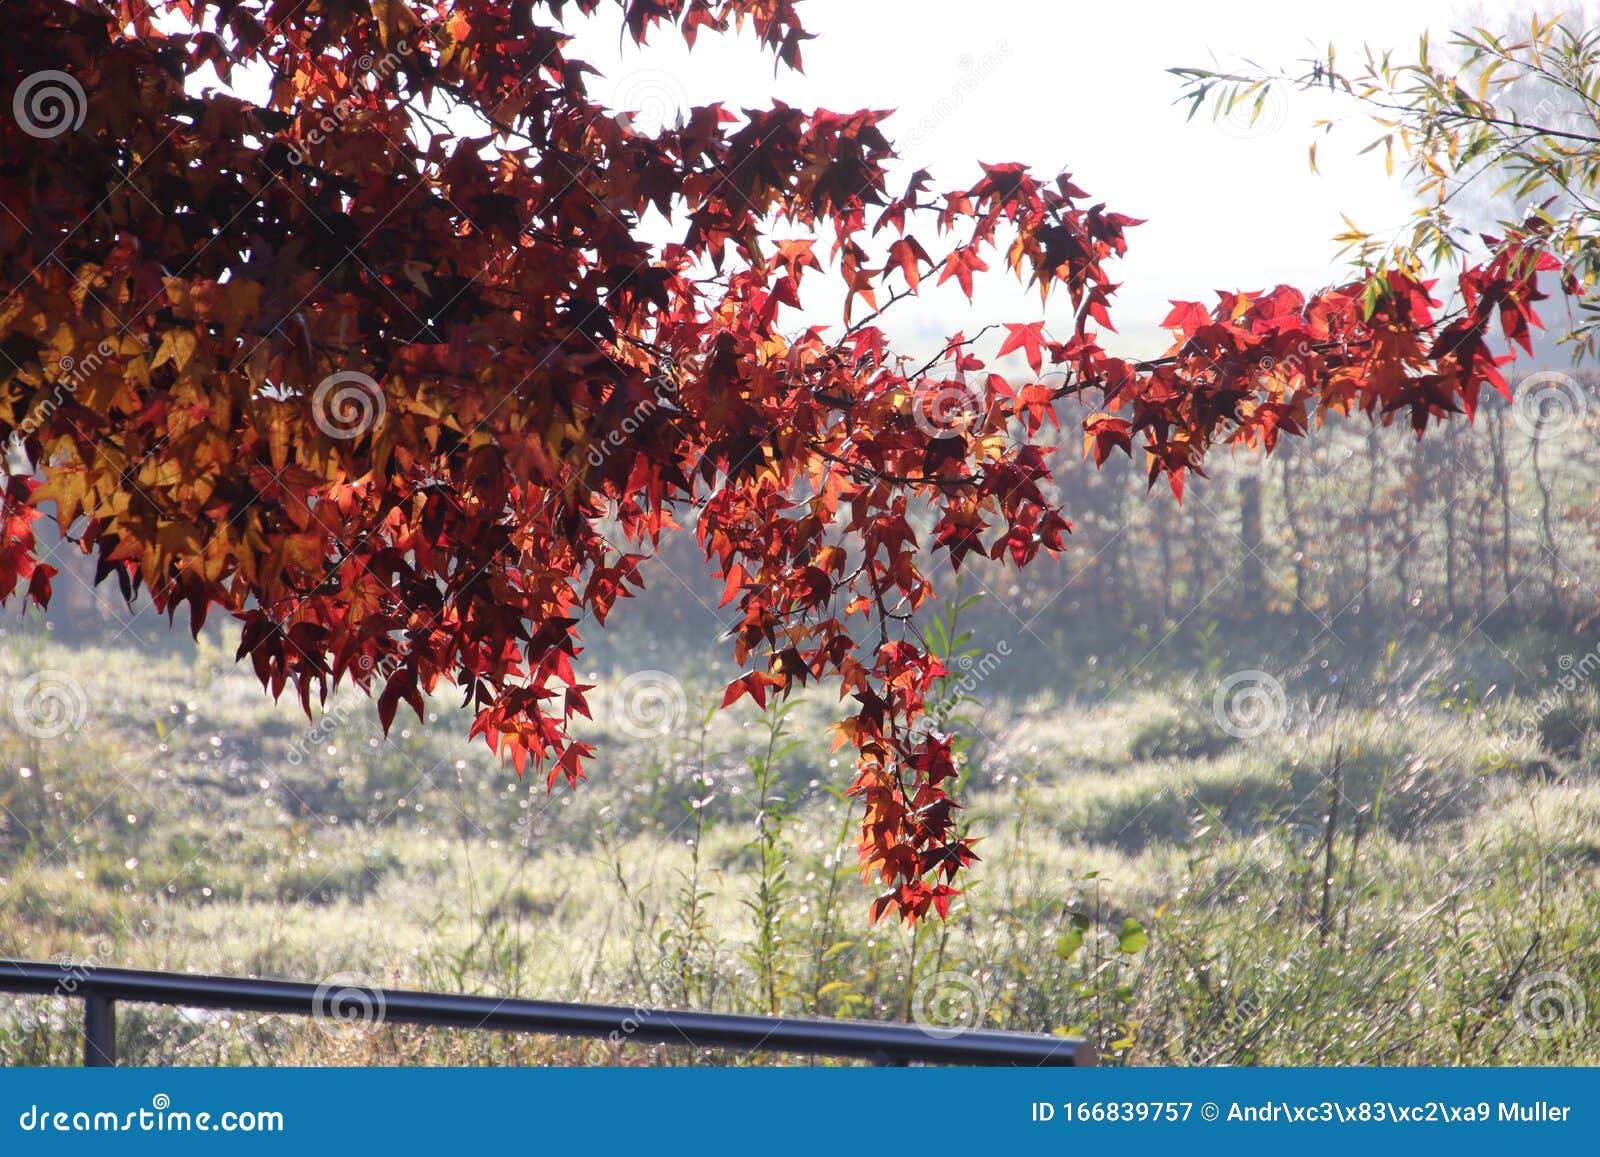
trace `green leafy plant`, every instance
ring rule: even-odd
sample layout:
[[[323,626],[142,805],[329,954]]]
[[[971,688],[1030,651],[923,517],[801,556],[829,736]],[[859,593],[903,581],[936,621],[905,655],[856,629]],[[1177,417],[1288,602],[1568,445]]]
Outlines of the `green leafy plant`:
[[[754,918],[754,937],[744,956],[756,974],[759,1004],[769,1015],[779,1015],[795,984],[788,952],[791,946],[785,928],[792,888],[788,868],[792,853],[786,831],[795,803],[783,784],[779,766],[784,757],[802,744],[789,732],[788,718],[798,704],[787,702],[771,706],[763,715],[768,730],[764,750],[750,760],[757,797],[756,833],[747,848],[755,855],[756,869],[753,894],[743,902]]]

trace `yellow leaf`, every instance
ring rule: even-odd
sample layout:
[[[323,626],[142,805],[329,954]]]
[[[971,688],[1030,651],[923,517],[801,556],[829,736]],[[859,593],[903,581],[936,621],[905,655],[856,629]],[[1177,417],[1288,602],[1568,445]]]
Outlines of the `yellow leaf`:
[[[157,352],[151,364],[152,369],[159,367],[168,361],[172,361],[181,372],[194,356],[199,341],[192,331],[185,329],[167,331],[163,337]]]
[[[325,553],[323,537],[315,531],[301,534],[287,536],[282,542],[282,556],[284,565],[293,567],[304,573],[315,573],[321,569]]]
[[[373,0],[372,11],[377,22],[380,41],[386,49],[391,49],[418,25],[417,19],[403,0]]]
[[[219,582],[223,575],[232,549],[226,533],[227,528],[223,527],[210,539],[198,560],[198,569],[205,582],[213,584]]]
[[[269,457],[274,471],[281,473],[287,464],[290,433],[287,415],[281,411],[274,414],[269,427]]]
[[[162,558],[173,557],[180,559],[186,565],[197,558],[204,546],[198,529],[191,524],[179,522],[168,522],[159,527],[153,548]],[[162,573],[158,570],[151,573]]]
[[[38,507],[49,501],[55,501],[57,508],[57,517],[62,528],[70,528],[79,515],[88,492],[88,482],[85,469],[53,469],[32,497],[32,505]]]
[[[149,489],[174,487],[182,481],[183,471],[180,463],[171,458],[158,458],[145,466],[140,472],[140,483]]]
[[[264,288],[260,283],[241,279],[233,279],[222,286],[222,318],[225,330],[225,336],[231,340],[246,324],[254,321],[259,315]]]
[[[988,462],[1000,460],[1006,452],[1008,440],[1005,435],[996,434],[983,437],[977,440],[972,448],[974,458],[980,461]]]
[[[151,368],[149,359],[143,355],[132,358],[128,361],[124,369],[124,379],[139,385],[147,387],[151,384],[150,372]]]

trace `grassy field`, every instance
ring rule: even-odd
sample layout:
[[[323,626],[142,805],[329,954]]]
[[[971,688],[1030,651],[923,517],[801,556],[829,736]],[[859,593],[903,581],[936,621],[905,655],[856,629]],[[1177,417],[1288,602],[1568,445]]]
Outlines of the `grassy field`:
[[[1026,655],[967,657],[945,709],[966,736],[968,819],[983,858],[950,920],[914,929],[867,923],[842,760],[829,752],[827,695],[802,698],[785,714],[708,714],[721,689],[714,665],[690,655],[652,660],[705,681],[618,667],[593,695],[606,768],[575,792],[517,780],[476,744],[447,700],[380,737],[368,700],[336,698],[313,728],[293,704],[273,704],[214,634],[194,650],[70,649],[15,631],[0,639],[0,690],[11,713],[0,738],[0,954],[110,964],[670,1007],[914,1020],[938,1032],[978,1026],[1088,1033],[1114,1062],[1137,1064],[1562,1064],[1600,1061],[1591,1005],[1600,1002],[1600,705],[1570,642],[1378,645],[1337,684],[1322,665],[1262,681],[1270,659],[1195,650],[1124,679],[1104,656],[1072,659],[1084,682],[1047,693]],[[755,1063],[672,1048],[517,1039],[361,1023],[235,1016],[122,1007],[118,1041],[125,1060],[150,1063]],[[0,998],[0,1062],[71,1063],[77,1050],[75,1001]],[[1495,663],[1535,675],[1486,690]]]

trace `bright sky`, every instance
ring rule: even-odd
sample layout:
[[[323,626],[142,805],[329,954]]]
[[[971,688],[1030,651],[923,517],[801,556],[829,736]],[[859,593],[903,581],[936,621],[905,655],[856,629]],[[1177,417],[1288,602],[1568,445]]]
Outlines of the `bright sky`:
[[[1313,291],[1348,275],[1332,236],[1344,230],[1341,213],[1376,234],[1405,226],[1413,208],[1399,177],[1386,174],[1381,152],[1356,156],[1378,131],[1347,102],[1284,90],[1251,126],[1243,114],[1219,124],[1206,107],[1189,122],[1171,66],[1238,67],[1245,61],[1294,73],[1333,43],[1353,67],[1363,44],[1410,59],[1423,32],[1431,29],[1437,56],[1452,28],[1524,24],[1535,9],[1520,0],[1341,0],[1336,4],[1297,4],[1287,0],[1135,0],[1094,4],[1064,0],[803,0],[799,11],[814,39],[804,46],[805,73],[778,68],[751,38],[702,34],[694,51],[665,29],[641,49],[621,33],[620,8],[607,5],[592,19],[568,7],[569,53],[603,71],[589,80],[592,98],[636,113],[634,126],[648,133],[689,107],[721,101],[732,108],[768,106],[774,98],[805,108],[898,110],[885,127],[904,157],[896,192],[919,166],[933,171],[933,189],[963,187],[977,178],[976,162],[1025,162],[1046,178],[1066,168],[1091,197],[1147,223],[1129,231],[1129,255],[1111,267],[1121,286],[1111,311],[1121,335],[1102,335],[1115,352],[1145,356],[1161,352],[1170,340],[1158,326],[1174,298],[1212,303],[1214,289],[1265,289],[1282,282]],[[899,305],[879,322],[914,354],[959,329],[970,335],[987,323],[1037,318],[1039,302],[996,264],[970,305],[952,282]],[[842,296],[830,280],[813,278],[803,290],[808,313],[787,318],[794,325],[840,323]],[[1046,312],[1058,336],[1069,330],[1070,308],[1063,298]],[[266,77],[236,73],[240,93],[261,100]],[[1325,137],[1312,124],[1327,115],[1343,115],[1347,125]],[[1307,147],[1316,140],[1320,173],[1310,172]],[[467,122],[462,133],[487,133],[487,126]],[[652,237],[682,236],[649,227]]]
[[[1166,345],[1157,326],[1173,297],[1211,301],[1214,288],[1256,289],[1287,281],[1312,290],[1341,276],[1332,236],[1342,230],[1341,210],[1369,231],[1398,227],[1408,218],[1410,203],[1377,154],[1354,156],[1375,134],[1364,122],[1318,145],[1321,176],[1309,172],[1307,150],[1323,103],[1303,96],[1272,106],[1256,127],[1215,124],[1207,110],[1186,123],[1186,107],[1173,104],[1181,84],[1164,70],[1181,65],[1227,66],[1247,57],[1267,67],[1286,67],[1323,52],[1330,40],[1353,55],[1364,42],[1409,56],[1421,32],[1432,24],[1437,43],[1449,27],[1499,21],[1527,7],[1504,0],[1467,7],[1455,0],[1349,0],[1319,6],[1257,0],[1199,3],[1164,0],[1093,4],[1060,0],[804,0],[801,16],[817,38],[805,46],[805,75],[773,71],[770,59],[720,37],[704,36],[691,54],[670,35],[640,50],[597,21],[571,51],[606,71],[590,90],[616,106],[639,109],[641,129],[678,106],[713,102],[764,106],[774,97],[805,107],[898,109],[888,126],[909,164],[933,169],[936,189],[971,182],[977,161],[1024,161],[1046,175],[1069,168],[1079,185],[1114,209],[1149,221],[1130,233],[1130,253],[1111,273],[1125,283],[1113,312],[1132,353]],[[1037,317],[1037,297],[1009,289],[1003,273],[972,308],[955,289],[899,306],[886,324],[904,339],[929,338],[991,321]],[[821,320],[839,320],[836,305]],[[1065,319],[1065,303],[1050,314]]]

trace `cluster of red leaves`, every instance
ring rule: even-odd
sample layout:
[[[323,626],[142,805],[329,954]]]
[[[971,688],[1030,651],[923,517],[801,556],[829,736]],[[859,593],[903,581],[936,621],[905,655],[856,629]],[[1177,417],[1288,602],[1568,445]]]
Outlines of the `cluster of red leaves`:
[[[515,764],[576,782],[593,750],[566,733],[588,704],[574,668],[582,620],[603,624],[663,535],[690,521],[740,617],[731,635],[742,674],[725,703],[831,680],[852,704],[837,733],[856,752],[863,869],[883,885],[873,915],[945,913],[971,851],[946,786],[956,773],[948,740],[917,725],[942,670],[909,623],[929,595],[928,557],[1030,560],[1061,548],[1070,526],[1051,502],[1044,428],[1065,396],[1096,400],[1084,432],[1097,460],[1138,440],[1174,490],[1217,442],[1271,445],[1327,409],[1427,421],[1473,407],[1482,382],[1505,389],[1482,335],[1494,318],[1525,342],[1542,259],[1533,233],[1494,245],[1494,260],[1461,276],[1462,314],[1436,321],[1428,284],[1398,273],[1305,298],[1289,288],[1175,308],[1171,355],[1142,365],[1109,356],[1096,340],[1115,287],[1105,272],[1133,221],[1094,203],[1065,176],[1045,181],[1016,164],[986,165],[972,186],[938,193],[925,172],[894,194],[881,112],[695,109],[682,124],[647,136],[592,98],[560,24],[565,6],[589,16],[601,0],[117,0],[11,0],[0,11],[0,106],[39,69],[68,73],[85,93],[80,126],[51,136],[0,120],[0,430],[30,465],[6,483],[0,593],[48,600],[50,567],[37,562],[33,520],[47,514],[131,594],[141,588],[169,615],[187,604],[196,631],[213,606],[243,622],[241,652],[275,696],[292,685],[306,707],[344,677],[375,694],[383,725],[445,680],[463,689],[479,734]],[[1033,375],[1021,384],[990,371],[964,334],[949,338],[932,373],[890,349],[877,314],[935,277],[968,292],[993,261],[1072,306],[1072,323],[1058,339],[1039,321],[1007,325],[993,356],[1021,354]],[[636,41],[665,27],[687,38],[744,25],[791,67],[805,37],[790,0],[624,0],[625,23]],[[806,276],[843,282],[846,327],[785,333]],[[194,90],[196,72],[250,66],[272,79],[266,103]],[[326,383],[338,373],[378,384],[354,429],[328,421]],[[682,226],[680,241],[648,244],[639,223],[653,211]],[[469,110],[485,135],[462,137],[440,113]],[[931,510],[932,543],[920,543],[912,522]],[[961,398],[958,423],[929,405]]]
[[[1532,353],[1531,328],[1540,324],[1533,304],[1547,296],[1538,289],[1539,273],[1561,270],[1560,262],[1541,245],[1546,228],[1537,217],[1509,238],[1483,238],[1491,257],[1460,272],[1456,284],[1461,307],[1448,318],[1435,317],[1434,282],[1395,269],[1310,296],[1283,285],[1268,293],[1222,293],[1213,309],[1194,302],[1178,302],[1163,323],[1176,338],[1171,354],[1152,363],[1128,364],[1086,344],[1059,352],[1081,381],[1092,381],[1111,405],[1084,421],[1088,452],[1101,464],[1114,449],[1130,450],[1135,434],[1145,439],[1152,482],[1164,473],[1180,499],[1185,472],[1202,473],[1201,458],[1219,441],[1273,449],[1281,434],[1304,434],[1310,420],[1359,411],[1385,424],[1403,415],[1418,433],[1456,413],[1472,418],[1485,383],[1509,399],[1512,392],[1500,369],[1513,355],[1493,353],[1488,339],[1497,322],[1507,341]]]

